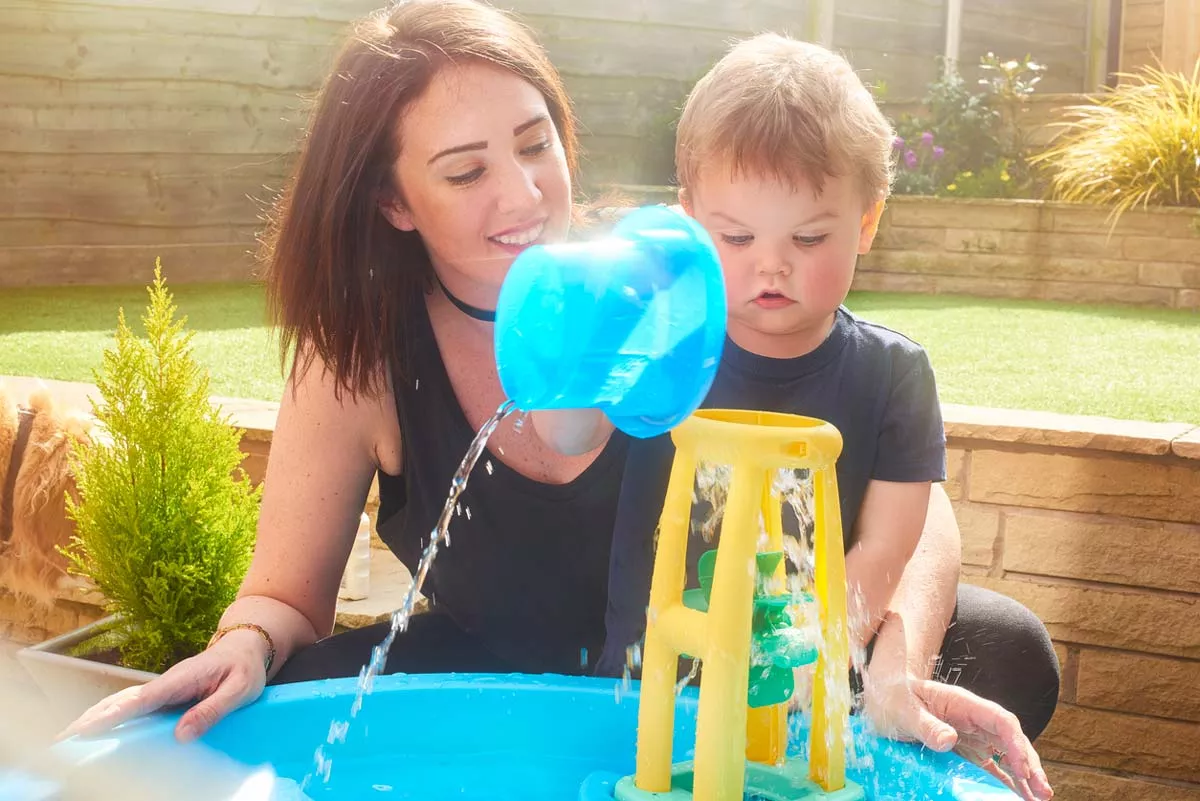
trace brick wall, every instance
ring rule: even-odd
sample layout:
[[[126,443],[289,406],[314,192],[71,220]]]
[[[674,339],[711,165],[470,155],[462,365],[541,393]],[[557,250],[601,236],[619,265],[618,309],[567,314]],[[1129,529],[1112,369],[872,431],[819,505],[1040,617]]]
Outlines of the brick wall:
[[[1037,748],[1048,763],[1058,801],[1200,801],[1200,426],[1145,423],[945,405],[949,472],[946,488],[954,502],[963,537],[963,579],[1006,593],[1029,606],[1048,626],[1064,669],[1060,707]],[[38,641],[96,618],[95,595],[73,593],[52,610],[30,618],[0,591],[0,635],[24,642]],[[251,475],[261,478],[276,408],[269,403],[225,406],[247,435],[242,441]],[[373,493],[367,509],[378,505]]]
[[[1200,430],[1187,425],[1132,423],[1024,412],[1004,412],[947,406],[950,477],[948,486],[964,536],[963,577],[1024,602],[1047,624],[1064,668],[1060,707],[1037,747],[1049,766],[1059,800],[1151,799],[1200,801]]]
[[[889,201],[873,251],[860,261],[855,289],[1041,299],[1074,302],[1109,302],[1175,308],[1200,308],[1200,212],[1194,209],[1156,208],[1127,212],[1110,232],[1107,208],[1029,200],[942,199],[899,195]]]

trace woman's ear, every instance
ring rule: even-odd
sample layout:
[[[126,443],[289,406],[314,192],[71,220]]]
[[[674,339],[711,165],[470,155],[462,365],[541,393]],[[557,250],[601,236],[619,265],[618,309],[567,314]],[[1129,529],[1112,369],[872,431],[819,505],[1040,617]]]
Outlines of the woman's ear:
[[[885,199],[880,199],[862,216],[858,249],[858,255],[866,255],[870,250],[878,230],[885,204]]]
[[[392,190],[382,190],[377,197],[377,203],[381,212],[391,225],[401,231],[414,231],[416,227],[411,214]]]

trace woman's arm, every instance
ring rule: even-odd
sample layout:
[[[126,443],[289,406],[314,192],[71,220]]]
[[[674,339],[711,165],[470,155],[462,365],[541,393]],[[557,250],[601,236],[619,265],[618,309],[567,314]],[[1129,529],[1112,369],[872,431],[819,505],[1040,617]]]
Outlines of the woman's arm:
[[[246,621],[258,624],[271,633],[277,651],[274,667],[281,665],[294,651],[332,633],[338,587],[377,464],[376,446],[387,424],[398,428],[390,391],[380,398],[335,396],[333,378],[318,361],[297,381],[291,382],[285,391],[273,436],[265,480],[255,553],[237,599],[222,617],[222,627]]]
[[[536,433],[542,441],[559,453],[569,456],[581,455],[596,449],[606,442],[615,428],[606,415],[598,409],[568,409],[564,410],[544,410],[532,412],[531,417]]]

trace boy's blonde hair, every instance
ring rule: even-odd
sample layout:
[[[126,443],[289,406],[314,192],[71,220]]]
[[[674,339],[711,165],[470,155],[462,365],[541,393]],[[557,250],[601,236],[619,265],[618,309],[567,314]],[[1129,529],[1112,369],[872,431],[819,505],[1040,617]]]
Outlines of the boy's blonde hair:
[[[762,34],[736,44],[694,87],[686,102],[678,127],[676,146],[676,170],[681,188],[694,187],[702,168],[716,164],[729,169],[732,174],[776,178],[794,187],[803,183],[821,192],[827,177],[852,176],[866,204],[887,198],[891,182],[891,155],[895,132],[845,58],[819,45],[798,41],[776,34]]]

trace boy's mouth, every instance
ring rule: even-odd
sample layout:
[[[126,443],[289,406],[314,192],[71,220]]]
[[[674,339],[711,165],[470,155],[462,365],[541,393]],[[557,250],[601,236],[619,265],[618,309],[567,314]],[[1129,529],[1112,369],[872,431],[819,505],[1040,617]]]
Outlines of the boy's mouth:
[[[779,292],[771,291],[763,291],[751,302],[763,309],[776,309],[785,307],[794,303],[791,299]]]

